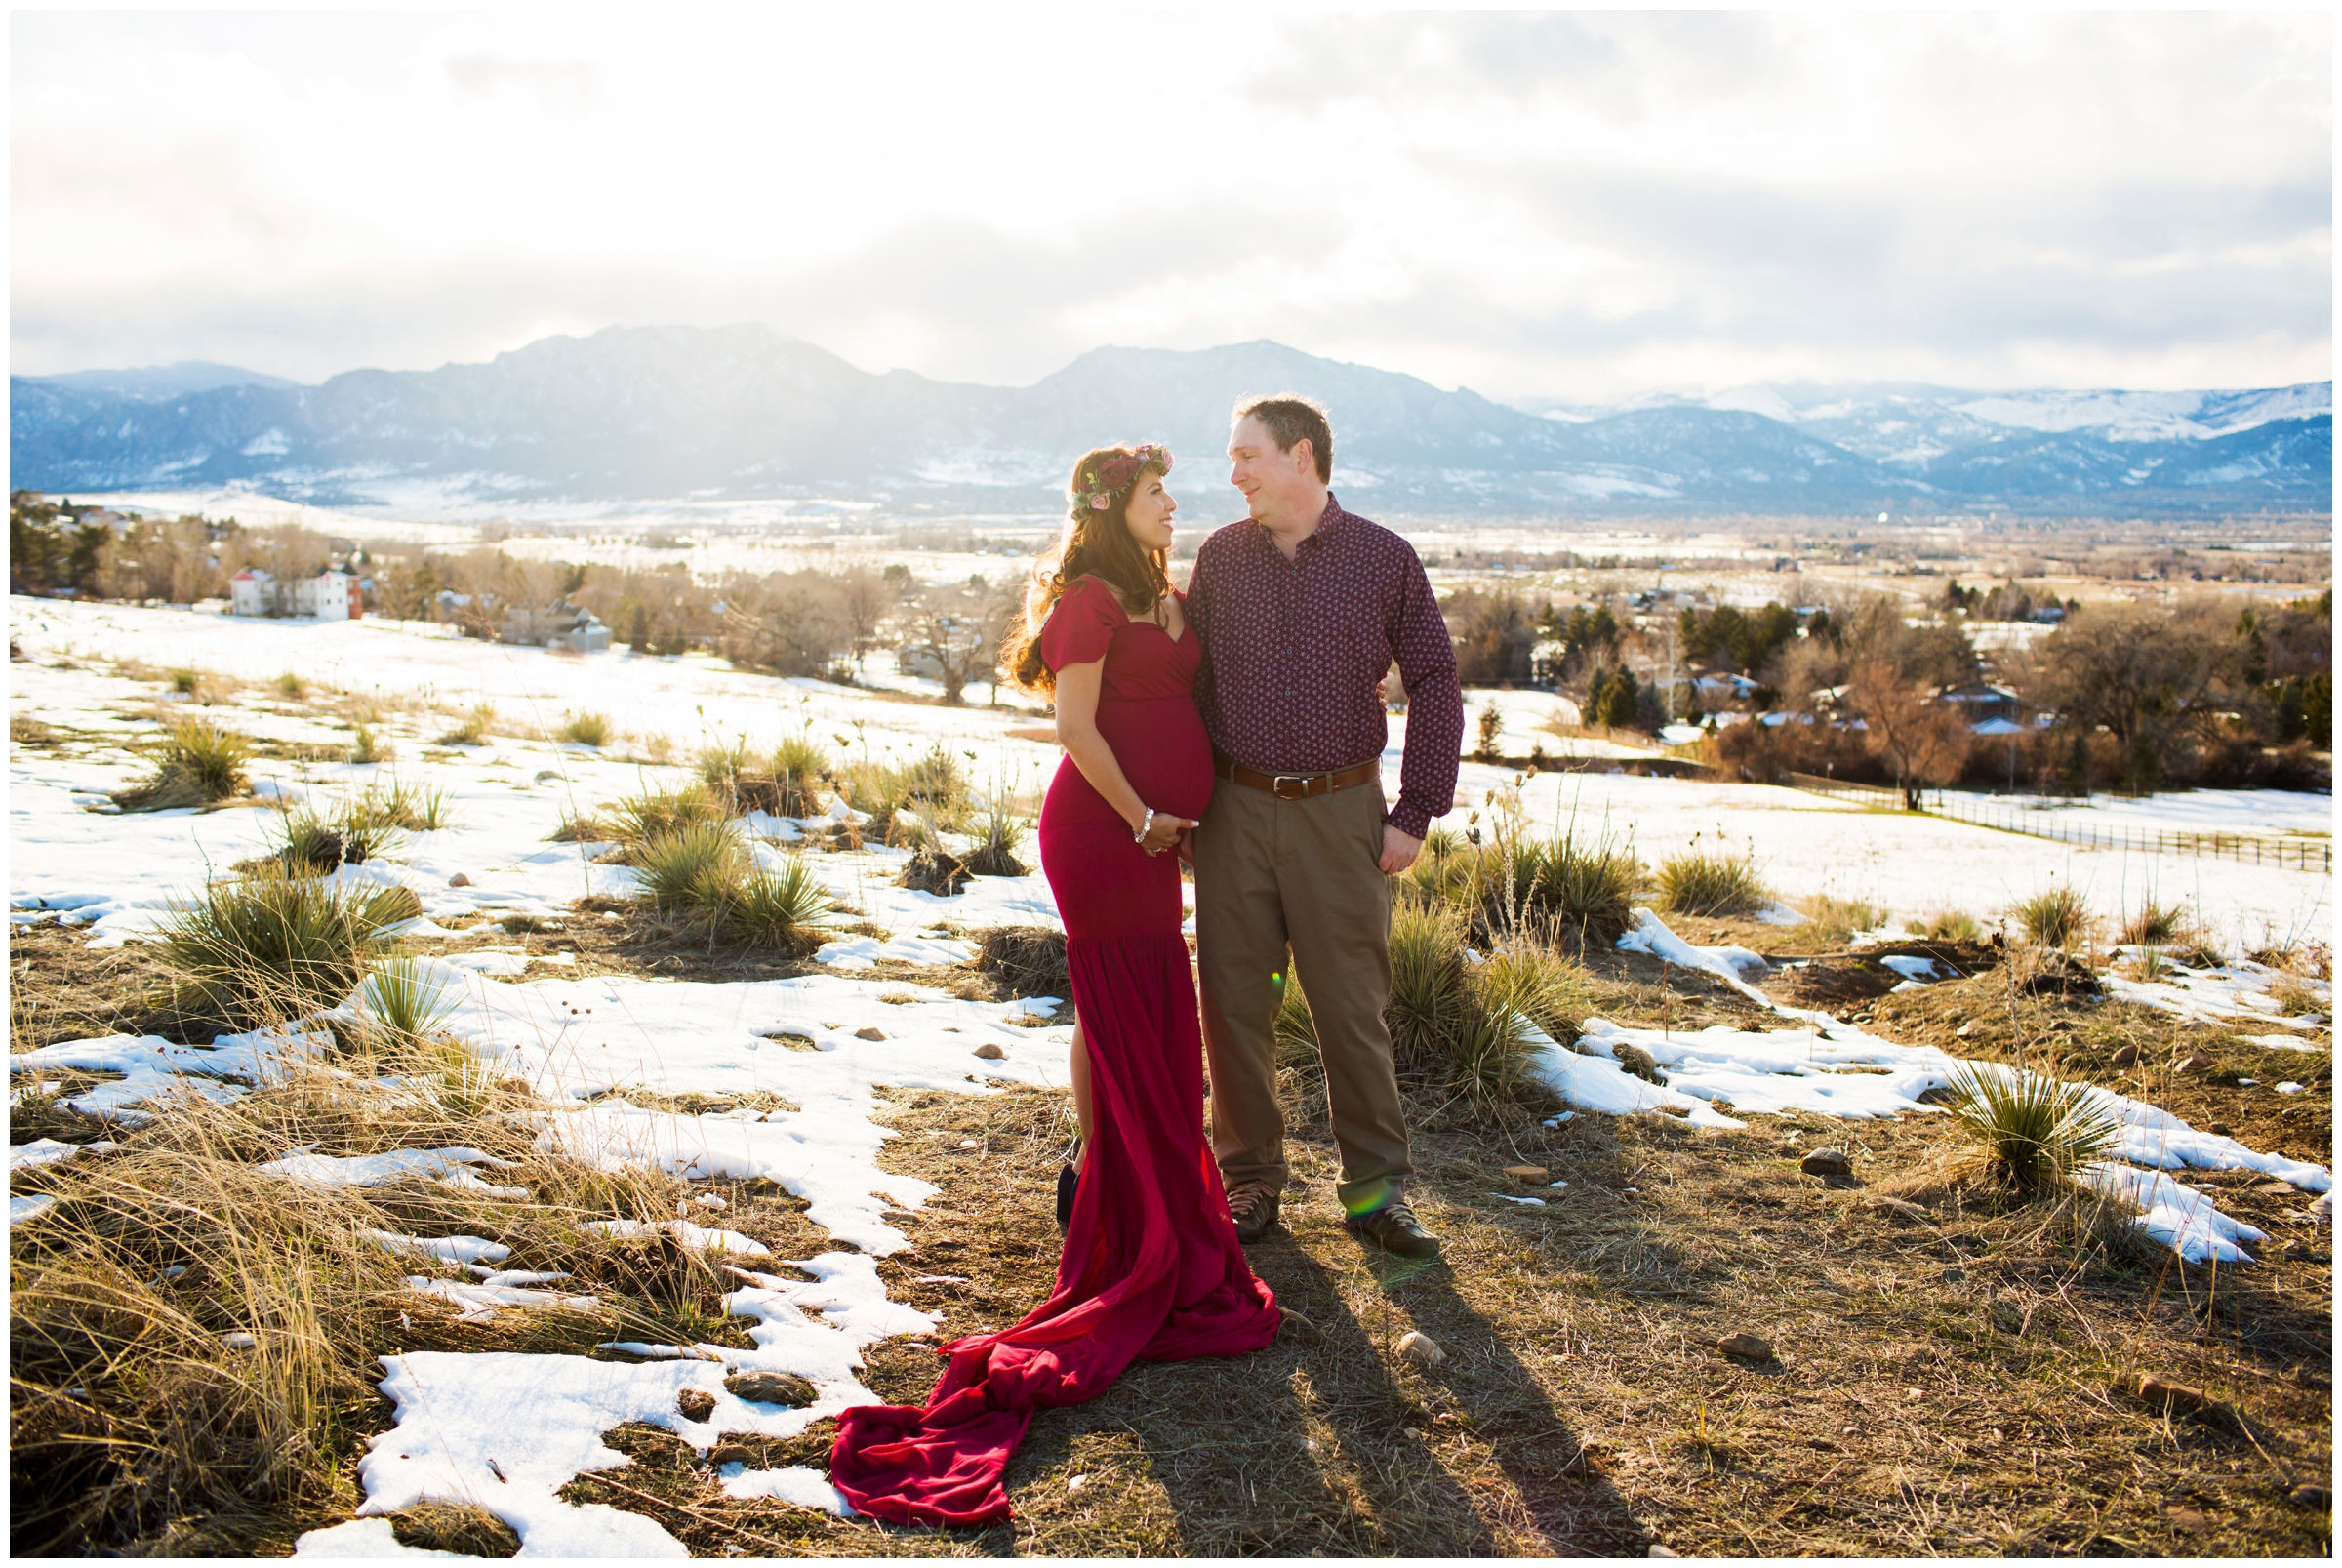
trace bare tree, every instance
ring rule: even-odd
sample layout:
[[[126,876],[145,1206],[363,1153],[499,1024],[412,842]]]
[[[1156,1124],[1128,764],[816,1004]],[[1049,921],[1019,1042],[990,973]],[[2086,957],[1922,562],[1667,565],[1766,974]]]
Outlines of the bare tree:
[[[2103,726],[2120,748],[2126,785],[2133,789],[2152,788],[2167,770],[2173,753],[2185,744],[2188,728],[2206,718],[2205,697],[2220,670],[2225,646],[2201,615],[2177,614],[2146,605],[2101,605],[2080,611],[2044,643],[2039,657],[2038,702],[2082,732]]]
[[[901,596],[899,587],[865,562],[850,563],[834,581],[833,590],[837,609],[848,629],[856,671],[861,672],[868,650],[872,647],[890,612],[896,608]]]
[[[996,645],[1010,612],[1022,604],[1014,583],[1005,587],[989,583],[978,574],[961,583],[932,585],[905,601],[899,621],[905,633],[904,648],[926,657],[935,665],[947,704],[961,705],[966,685],[991,665]]]
[[[811,571],[754,576],[734,573],[722,583],[723,625],[718,649],[736,663],[794,675],[817,675],[829,668],[840,650],[850,645],[853,636],[836,580]]]
[[[1866,744],[1886,764],[1903,795],[1907,810],[1918,810],[1920,789],[1956,781],[1973,741],[1964,716],[1924,690],[1912,685],[1893,664],[1883,660],[1870,660],[1858,666],[1848,689],[1848,705],[1864,722]]]

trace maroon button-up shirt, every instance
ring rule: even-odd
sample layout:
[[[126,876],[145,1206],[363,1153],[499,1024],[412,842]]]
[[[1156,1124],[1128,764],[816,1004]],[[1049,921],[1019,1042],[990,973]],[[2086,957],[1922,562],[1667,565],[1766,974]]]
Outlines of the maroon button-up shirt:
[[[1288,561],[1260,523],[1247,519],[1215,531],[1200,546],[1186,596],[1186,617],[1200,636],[1204,664],[1197,691],[1207,730],[1217,750],[1247,767],[1267,773],[1313,773],[1341,769],[1381,756],[1390,734],[1377,685],[1395,660],[1410,704],[1399,798],[1387,814],[1389,824],[1419,839],[1453,804],[1464,720],[1453,644],[1419,557],[1399,536],[1343,509],[1330,493],[1321,521]]]

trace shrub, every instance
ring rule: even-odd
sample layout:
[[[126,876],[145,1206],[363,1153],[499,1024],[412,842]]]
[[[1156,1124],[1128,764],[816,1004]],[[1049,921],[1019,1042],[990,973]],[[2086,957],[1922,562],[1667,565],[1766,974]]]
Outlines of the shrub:
[[[800,857],[787,856],[781,868],[753,873],[742,885],[727,917],[728,930],[747,945],[779,949],[790,956],[806,956],[818,949],[830,934],[821,924],[833,906],[831,898]]]
[[[2060,1082],[2023,1069],[1964,1064],[1955,1066],[1948,1085],[1955,1100],[1948,1109],[1956,1124],[1979,1145],[1995,1174],[2027,1190],[2038,1190],[2106,1155],[2120,1140],[2120,1124],[2113,1113],[2094,1101],[2086,1085]]]
[[[2149,898],[2138,912],[2127,919],[2120,928],[2120,941],[2125,945],[2163,946],[2176,942],[2183,928],[2184,909],[2177,905],[2165,906]]]
[[[280,694],[291,699],[299,699],[304,696],[306,691],[306,684],[300,675],[292,671],[287,671],[279,675],[273,684]]]
[[[687,824],[648,837],[639,846],[636,859],[646,893],[661,912],[685,914],[712,923],[719,922],[738,900],[752,865],[747,851],[727,824],[717,820]]]
[[[1831,942],[1842,942],[1855,935],[1878,929],[1886,918],[1885,911],[1866,900],[1838,898],[1831,895],[1818,895],[1803,902],[1803,911],[1820,936]]]
[[[250,787],[245,768],[254,753],[250,739],[204,719],[182,719],[169,725],[153,777],[114,796],[116,803],[129,810],[157,810],[202,806],[233,797]]]
[[[1688,852],[1669,858],[1659,867],[1657,877],[1665,908],[1682,913],[1715,917],[1752,914],[1766,904],[1769,897],[1751,857]]]
[[[193,696],[203,682],[203,672],[191,667],[178,667],[168,672],[169,684],[175,693]]]
[[[266,873],[207,888],[199,900],[171,909],[159,931],[162,956],[226,1017],[242,1025],[287,1022],[346,997],[386,944],[385,929],[420,914],[420,902],[410,888],[337,884],[321,878]]]
[[[2019,903],[2013,909],[2028,939],[2039,945],[2071,950],[2086,939],[2093,922],[2086,903],[2077,890],[2066,884],[2044,890]]]
[[[439,744],[480,745],[488,744],[491,724],[495,721],[495,710],[492,704],[483,703],[470,708],[462,722],[439,737]]]
[[[559,732],[562,740],[598,748],[607,744],[613,732],[607,716],[594,712],[572,712]]]

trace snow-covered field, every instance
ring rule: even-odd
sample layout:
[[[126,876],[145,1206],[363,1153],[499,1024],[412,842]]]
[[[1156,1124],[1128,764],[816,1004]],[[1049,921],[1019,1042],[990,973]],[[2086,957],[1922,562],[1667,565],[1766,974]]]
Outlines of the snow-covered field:
[[[512,1525],[531,1555],[682,1554],[653,1520],[561,1501],[574,1474],[622,1463],[599,1434],[629,1420],[664,1425],[703,1450],[724,1429],[785,1434],[870,1396],[858,1350],[878,1339],[936,1327],[933,1316],[888,1300],[870,1261],[906,1245],[896,1223],[932,1189],[887,1169],[892,1091],[1063,1084],[1070,1032],[1055,1000],[962,1001],[935,987],[855,978],[871,960],[952,961],[968,953],[955,934],[1007,924],[1054,924],[1056,907],[1039,876],[980,878],[951,899],[896,888],[896,851],[819,854],[806,859],[836,895],[886,935],[841,938],[820,954],[828,972],[762,983],[707,983],[532,972],[495,925],[474,928],[477,945],[428,963],[454,1003],[452,1030],[502,1074],[525,1078],[557,1108],[544,1113],[544,1151],[594,1165],[644,1164],[687,1176],[767,1176],[809,1201],[808,1218],[842,1245],[791,1262],[806,1279],[767,1271],[758,1247],[709,1216],[672,1223],[681,1243],[733,1255],[741,1287],[727,1308],[752,1322],[754,1348],[691,1347],[644,1366],[521,1354],[390,1356],[384,1381],[398,1422],[361,1465],[368,1516],[429,1497],[477,1501]],[[900,759],[942,745],[978,783],[1041,784],[1056,748],[1007,735],[1023,713],[949,708],[813,682],[744,675],[707,658],[558,657],[376,622],[327,625],[12,599],[11,712],[68,738],[61,752],[11,745],[9,891],[18,921],[64,910],[95,942],[138,941],[174,898],[262,851],[274,814],[246,807],[121,815],[103,804],[141,769],[123,743],[152,732],[153,685],[110,672],[113,661],[195,667],[254,682],[222,715],[233,726],[274,742],[347,746],[339,722],[268,683],[288,670],[383,704],[377,731],[402,754],[379,764],[254,763],[257,792],[333,797],[395,775],[450,797],[450,824],[339,875],[412,887],[424,902],[423,930],[478,911],[582,919],[573,902],[586,893],[626,894],[635,873],[549,840],[566,814],[680,775],[647,759],[661,739],[686,754],[707,741],[768,743],[807,730],[824,745]],[[2331,901],[2325,877],[2089,850],[1958,824],[1851,810],[1790,790],[1589,773],[1540,776],[1526,784],[1521,808],[1534,824],[1630,838],[1649,860],[1695,841],[1752,848],[1778,893],[1864,897],[1909,915],[1956,907],[1990,918],[2017,897],[2069,881],[2108,914],[2150,896],[2195,904],[2203,919],[2235,940],[2312,933],[2322,940]],[[1573,1104],[1627,1113],[1665,1103],[1704,1125],[1791,1108],[1823,1116],[1928,1112],[1918,1097],[1959,1066],[1933,1048],[1903,1047],[1815,1012],[1771,1030],[1671,1033],[1651,1022],[1594,1020],[1581,1052],[1542,1054],[1541,1072]],[[2202,1133],[2150,1105],[2107,1095],[2125,1131],[2120,1162],[2093,1178],[2136,1201],[2151,1229],[2187,1256],[2244,1260],[2259,1234],[2167,1173],[2193,1167],[2267,1170],[2307,1193],[2327,1189],[2324,1170]],[[136,1125],[142,1102],[174,1084],[231,1101],[308,1049],[304,1039],[266,1034],[223,1038],[208,1050],[126,1037],[65,1043],[11,1057],[12,1073],[82,1066],[125,1075],[77,1098],[91,1111]],[[2275,1019],[2252,975],[2178,974],[2138,999],[2196,1017],[2265,1017],[2286,1044],[2331,1045],[2311,1021]],[[460,1294],[468,1310],[527,1310],[531,1261],[479,1252],[478,1286],[416,1275],[417,1290]],[[787,1372],[810,1380],[820,1397],[802,1410],[745,1403],[722,1387],[726,1369]],[[1628,941],[1744,985],[1752,954],[1690,947],[1651,915]],[[772,1093],[790,1108],[691,1115],[635,1106],[631,1092]],[[726,1471],[727,1490],[842,1508],[814,1470]],[[397,1549],[380,1518],[370,1517],[303,1538],[303,1555],[390,1555]],[[366,1162],[294,1157],[273,1166],[288,1183],[383,1180]],[[600,749],[542,738],[575,710],[608,714],[624,738]],[[411,1151],[438,1180],[496,1186],[477,1150]],[[492,702],[502,721],[479,746],[430,744],[460,709]],[[1507,747],[1524,749],[1554,700],[1513,693],[1505,698]],[[760,859],[786,854],[801,824],[759,818],[747,824]],[[1499,770],[1466,763],[1459,792],[1474,809],[1513,782]],[[1671,1069],[1665,1088],[1627,1076],[1618,1045],[1638,1045]],[[698,1387],[718,1402],[711,1421],[681,1415],[676,1394]],[[1403,726],[1395,724],[1386,780],[1394,790]]]

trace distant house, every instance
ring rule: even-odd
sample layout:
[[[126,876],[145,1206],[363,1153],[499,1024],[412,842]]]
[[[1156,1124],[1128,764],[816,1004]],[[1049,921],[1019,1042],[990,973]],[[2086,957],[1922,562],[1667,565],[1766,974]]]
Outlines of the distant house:
[[[330,568],[310,577],[279,578],[262,569],[244,568],[230,579],[230,612],[238,616],[309,618],[324,621],[357,620],[362,616],[362,587],[352,574]]]
[[[1956,706],[1974,727],[1992,720],[2014,721],[2021,704],[2018,695],[2008,688],[1983,682],[1974,682],[1943,689],[1937,700]]]
[[[549,607],[506,607],[499,639],[505,644],[555,648],[583,654],[608,651],[613,634],[592,613],[562,600]]]

